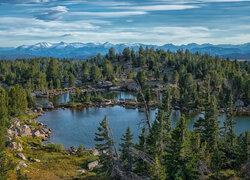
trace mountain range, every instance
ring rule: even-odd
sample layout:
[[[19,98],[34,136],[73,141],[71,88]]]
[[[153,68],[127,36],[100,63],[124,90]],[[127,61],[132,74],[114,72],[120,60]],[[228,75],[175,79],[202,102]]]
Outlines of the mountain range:
[[[155,49],[169,50],[175,52],[179,49],[183,49],[184,50],[189,49],[189,51],[193,53],[198,52],[202,54],[206,53],[214,56],[218,55],[222,57],[233,59],[250,59],[250,43],[243,44],[239,45],[223,44],[219,45],[207,44],[201,44],[201,45],[193,43],[185,45],[180,45],[166,44],[161,46],[153,45],[149,45],[137,43],[131,44],[113,44],[108,42],[102,43],[64,43],[66,42],[54,43],[41,42],[33,45],[24,45],[17,47],[0,47],[0,59],[5,59],[13,60],[17,58],[22,59],[26,58],[43,57],[69,58],[76,59],[86,59],[92,56],[96,56],[99,52],[101,55],[105,55],[112,46],[117,53],[122,52],[124,48],[128,47],[137,51],[141,45],[144,48],[148,46],[149,48],[153,47]]]

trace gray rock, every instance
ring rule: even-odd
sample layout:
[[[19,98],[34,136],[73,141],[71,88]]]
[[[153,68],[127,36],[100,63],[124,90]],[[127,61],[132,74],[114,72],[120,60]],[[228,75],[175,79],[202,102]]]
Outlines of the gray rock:
[[[21,135],[22,137],[26,136],[31,137],[32,136],[32,132],[31,127],[27,125],[24,125],[20,127],[21,131]]]
[[[42,137],[44,140],[46,136],[45,136],[44,132],[38,129],[35,129],[33,132],[33,137]]]
[[[86,174],[87,172],[87,170],[82,169],[78,169],[77,172],[82,174]]]
[[[98,150],[97,149],[93,149],[92,151],[91,149],[91,153],[95,156],[99,156],[100,154]]]
[[[235,103],[236,107],[244,107],[244,102],[238,99]]]
[[[77,149],[73,146],[71,148],[70,146],[69,152],[70,154],[75,155],[77,153]]]
[[[29,161],[34,162],[42,162],[38,159],[34,159],[30,157],[31,158],[28,158]]]
[[[16,166],[16,170],[18,170],[23,167],[23,168],[27,168],[28,167],[27,164],[23,161],[19,161],[18,165]]]
[[[99,162],[97,161],[95,161],[88,164],[88,169],[91,171],[96,167],[98,166]]]
[[[7,146],[11,151],[23,151],[23,149],[20,142],[19,143],[13,142],[9,142],[8,141]]]
[[[45,103],[43,106],[44,109],[54,109],[54,107],[52,102],[47,102],[49,103]]]
[[[19,153],[15,156],[23,160],[27,160],[23,153]]]

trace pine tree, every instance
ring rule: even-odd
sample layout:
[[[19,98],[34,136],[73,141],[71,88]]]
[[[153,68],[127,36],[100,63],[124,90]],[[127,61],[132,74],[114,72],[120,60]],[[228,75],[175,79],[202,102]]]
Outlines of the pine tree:
[[[157,155],[155,157],[155,163],[152,165],[151,166],[149,172],[150,170],[150,176],[151,180],[165,180],[166,178],[166,173],[164,168],[161,164]]]
[[[153,123],[148,135],[146,139],[146,143],[147,153],[152,156],[158,155],[160,156],[164,152],[166,143],[168,142],[170,135],[171,128],[170,116],[167,116],[165,115],[163,110],[158,110],[158,112],[155,120]]]
[[[94,140],[100,143],[96,144],[96,148],[97,150],[102,152],[100,158],[100,160],[104,167],[107,171],[108,173],[111,171],[112,167],[112,162],[114,155],[113,145],[113,141],[111,137],[109,128],[107,120],[107,116],[106,115],[101,123],[100,121],[100,125],[98,128],[98,133],[95,133],[95,136],[96,135]]]
[[[142,129],[141,135],[137,138],[139,138],[139,143],[136,143],[135,146],[136,149],[143,152],[144,154],[146,150],[146,129],[144,126]],[[147,164],[140,158],[138,159],[136,159],[136,166],[134,172],[138,173],[139,174],[143,174],[143,175],[147,173]]]
[[[80,157],[83,156],[83,152],[84,154],[83,150],[83,146],[84,145],[80,144],[77,150],[77,151],[76,155]]]
[[[200,134],[202,143],[203,142],[207,142],[210,150],[211,151],[216,148],[219,134],[219,124],[217,114],[217,104],[215,96],[212,96],[208,101],[205,107],[205,116],[204,118],[200,118],[196,121],[194,125],[196,132],[198,132]]]
[[[198,171],[197,173],[198,162],[196,158],[194,157],[197,155],[192,152],[190,137],[190,134],[185,117],[182,115],[176,127],[173,131],[172,133],[172,137],[168,146],[166,155],[164,156],[164,160],[167,172],[167,178],[170,179],[176,180],[187,179],[198,179]]]
[[[121,149],[121,154],[120,158],[122,162],[123,166],[126,171],[132,172],[133,157],[132,156],[133,147],[134,145],[132,141],[133,140],[133,136],[130,131],[130,130],[129,126],[126,131],[126,134],[123,135],[121,139],[122,143],[120,143],[121,148],[120,151]]]
[[[233,118],[233,108],[234,104],[233,103],[233,98],[231,94],[230,99],[228,106],[228,109],[226,115],[226,119],[224,123],[224,136],[225,140],[227,143],[228,144],[232,147],[235,145],[236,137],[236,135],[234,131],[234,126],[236,123]]]

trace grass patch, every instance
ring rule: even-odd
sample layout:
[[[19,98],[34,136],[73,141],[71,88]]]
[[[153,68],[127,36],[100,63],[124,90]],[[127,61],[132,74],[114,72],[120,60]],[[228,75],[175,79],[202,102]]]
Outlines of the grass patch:
[[[70,156],[65,150],[61,152],[48,152],[46,146],[41,147],[36,149],[31,149],[25,148],[23,152],[22,152],[25,156],[27,158],[39,159],[42,162],[33,162],[25,161],[28,166],[26,169],[21,169],[22,174],[26,174],[30,180],[52,180],[50,179],[56,180],[63,179],[67,180],[74,179],[108,179],[108,177],[103,177],[98,175],[94,172],[89,172],[86,174],[80,174],[77,170],[81,169],[86,168],[87,163],[98,159],[98,157],[93,156],[86,152],[81,157],[75,156]],[[9,179],[10,180],[16,180],[16,171],[13,171]],[[21,160],[15,157],[14,156],[17,155],[13,153],[14,161],[17,162]],[[28,144],[29,139],[25,139],[26,143]]]

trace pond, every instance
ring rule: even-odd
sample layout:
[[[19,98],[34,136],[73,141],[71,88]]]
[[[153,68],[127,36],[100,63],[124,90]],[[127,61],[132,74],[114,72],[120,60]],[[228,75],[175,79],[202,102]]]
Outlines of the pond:
[[[126,109],[122,107],[118,106],[113,107],[99,108],[92,108],[81,110],[74,110],[68,109],[64,110],[60,109],[50,112],[46,112],[44,115],[39,117],[38,120],[43,123],[47,125],[52,131],[51,139],[47,142],[52,142],[65,145],[63,146],[67,148],[71,146],[79,146],[80,143],[86,148],[94,148],[95,144],[94,137],[100,122],[101,122],[106,114],[108,117],[108,121],[113,133],[117,147],[119,144],[121,136],[125,133],[127,127],[129,126],[134,137],[134,142],[137,142],[139,136],[142,128],[144,124],[142,123],[145,118],[145,114],[134,109]],[[250,116],[238,116],[234,118],[236,122],[235,128],[235,132],[238,134],[242,133],[250,129]],[[178,110],[172,113],[171,119],[174,127],[181,114]],[[193,130],[193,124],[202,114],[193,117],[189,117],[189,128]],[[57,99],[56,103],[68,101],[66,100],[69,99],[68,95],[61,95],[61,97]],[[132,98],[135,96],[130,94],[125,93],[121,93],[118,98]],[[155,114],[158,110],[152,110],[150,114],[151,123],[155,118]],[[219,118],[222,126],[226,117],[224,113]]]

